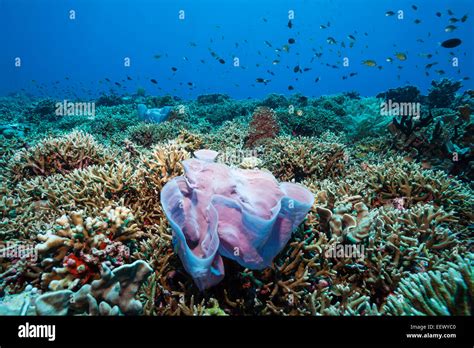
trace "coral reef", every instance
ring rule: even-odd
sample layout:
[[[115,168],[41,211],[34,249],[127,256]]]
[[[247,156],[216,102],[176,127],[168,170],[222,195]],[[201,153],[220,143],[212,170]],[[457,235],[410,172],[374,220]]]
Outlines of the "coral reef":
[[[399,287],[393,295],[389,296],[387,302],[384,306],[385,313],[393,315],[428,315],[432,316],[437,315],[457,315],[472,316],[474,311],[473,305],[474,297],[473,274],[473,255],[469,254],[465,260],[458,256],[455,264],[451,263],[452,267],[445,271],[429,271],[425,273],[413,274],[401,281]]]
[[[463,86],[459,81],[454,82],[446,78],[439,81],[440,82],[434,81],[432,82],[432,86],[427,97],[429,106],[432,108],[447,108],[452,106],[452,104],[455,100],[455,95],[458,90]]]
[[[423,98],[420,91],[417,87],[413,86],[403,86],[405,87],[400,87],[393,89],[389,89],[388,91],[377,94],[376,98],[381,98],[387,101],[391,100],[392,102],[399,103],[413,103],[422,102]]]
[[[102,211],[100,216],[93,218],[84,216],[83,211],[76,211],[63,216],[56,220],[56,225],[50,230],[43,234],[38,234],[37,238],[41,243],[36,245],[36,249],[41,257],[43,266],[47,264],[51,271],[43,273],[41,277],[41,286],[52,290],[67,289],[73,289],[80,284],[84,284],[95,277],[99,270],[99,266],[104,263],[112,268],[122,265],[128,260],[130,253],[129,247],[123,242],[140,237],[141,232],[134,222],[134,217],[128,208],[122,207],[112,207],[108,206]]]
[[[472,267],[474,207],[471,111],[474,107],[473,91],[457,91],[458,83],[440,80],[425,97],[413,85],[390,90],[376,98],[360,96],[357,92],[321,97],[271,95],[261,100],[234,100],[224,95],[205,95],[196,100],[184,100],[168,95],[102,96],[93,117],[78,115],[60,117],[55,113],[53,100],[39,99],[22,94],[0,97],[0,313],[7,315],[232,315],[472,315]],[[290,188],[305,186],[315,203],[306,202],[303,214],[287,225],[277,223],[288,214]],[[380,113],[382,100],[422,103],[420,117],[387,116]],[[137,104],[152,108],[173,107],[167,120],[158,124],[143,122],[137,115]],[[210,268],[203,267],[199,283],[189,260],[199,265],[204,255],[211,250],[218,261],[216,279],[205,277]],[[281,239],[249,240],[248,225],[256,230],[255,236],[278,236],[271,231],[285,231]],[[184,205],[171,205],[165,192],[174,192]],[[208,230],[197,227],[213,225],[214,239],[202,240]],[[214,166],[225,169],[227,180],[213,170]],[[247,251],[261,259],[245,259]],[[261,214],[274,217],[276,221],[259,218]],[[176,238],[179,229],[186,238]]]
[[[106,265],[103,265],[100,279],[95,280],[90,284],[82,286],[78,291],[74,292],[70,290],[62,290],[50,292],[39,296],[35,301],[37,315],[119,315],[123,314],[128,315],[136,315],[140,314],[142,310],[142,303],[134,298],[141,285],[151,273],[153,271],[146,262],[138,260],[129,265],[124,265],[112,270]]]
[[[266,140],[275,138],[279,132],[279,126],[276,120],[273,110],[269,108],[265,107],[259,107],[253,112],[252,119],[249,125],[249,133],[248,138],[246,142],[246,147],[254,147],[262,144]]]
[[[9,167],[13,180],[16,181],[37,176],[47,176],[55,174],[66,174],[76,169],[82,169],[95,164],[105,164],[110,157],[105,148],[98,144],[92,136],[82,132],[73,132],[63,137],[46,139],[38,144],[28,149],[24,149],[15,154],[11,160]]]

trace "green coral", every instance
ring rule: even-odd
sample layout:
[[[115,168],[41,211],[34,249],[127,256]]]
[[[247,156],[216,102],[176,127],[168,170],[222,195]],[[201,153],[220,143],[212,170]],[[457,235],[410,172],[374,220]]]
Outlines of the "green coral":
[[[446,271],[429,271],[425,273],[413,274],[402,280],[394,295],[389,296],[385,308],[385,313],[395,315],[457,315],[472,316],[474,312],[473,310],[474,292],[474,281],[473,268],[474,254],[470,254],[464,259],[457,256],[457,264],[450,263],[450,268]]]

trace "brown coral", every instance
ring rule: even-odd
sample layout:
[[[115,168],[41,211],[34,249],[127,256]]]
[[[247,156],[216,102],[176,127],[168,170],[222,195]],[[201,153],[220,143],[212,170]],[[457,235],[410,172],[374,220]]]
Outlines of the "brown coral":
[[[275,138],[279,134],[280,128],[276,119],[274,111],[270,108],[266,107],[257,107],[252,115],[252,119],[249,125],[249,133],[248,138],[246,142],[246,147],[253,147],[258,146],[263,144],[266,140]]]
[[[21,150],[12,157],[9,166],[10,172],[14,181],[18,181],[24,178],[29,178],[37,176],[46,176],[54,174],[66,174],[76,169],[83,169],[91,165],[98,164],[105,164],[111,157],[107,152],[105,148],[98,144],[92,136],[86,133],[75,131],[65,136],[56,138],[48,138],[31,148]]]

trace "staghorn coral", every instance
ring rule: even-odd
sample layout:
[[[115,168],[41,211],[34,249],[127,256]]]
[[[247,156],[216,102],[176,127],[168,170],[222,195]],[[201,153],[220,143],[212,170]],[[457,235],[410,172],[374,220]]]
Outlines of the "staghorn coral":
[[[43,273],[41,279],[43,288],[48,288],[52,290],[67,289],[73,289],[80,284],[84,284],[95,277],[101,264],[105,263],[112,268],[122,265],[128,259],[130,251],[124,242],[140,237],[141,233],[134,221],[134,217],[126,207],[106,207],[99,216],[93,218],[84,216],[84,211],[75,211],[56,219],[56,226],[42,234],[38,234],[37,238],[41,243],[36,245],[36,249],[42,258],[42,266],[47,265],[51,271]]]
[[[388,297],[387,303],[383,307],[385,313],[391,315],[463,315],[469,316],[473,315],[474,292],[473,275],[473,254],[469,254],[464,258],[457,256],[456,263],[448,263],[451,267],[446,271],[429,271],[425,273],[421,273],[413,274],[403,279],[394,294]]]
[[[346,157],[345,146],[341,143],[325,140],[323,135],[322,139],[314,138],[279,136],[268,143],[262,156],[263,166],[271,171],[275,176],[281,180],[288,181],[293,180],[300,181],[306,178],[317,178],[333,177],[344,173]]]
[[[135,143],[141,146],[148,148],[161,142],[165,142],[174,138],[179,134],[179,130],[169,126],[169,123],[153,124],[155,123],[141,123],[138,125],[128,128],[129,135],[129,139]]]
[[[267,107],[259,107],[253,112],[252,119],[249,125],[249,133],[248,138],[246,142],[246,147],[254,147],[260,145],[267,140],[275,138],[279,132],[279,126],[276,120],[273,110]]]
[[[105,164],[110,158],[110,156],[105,148],[98,144],[91,135],[81,132],[74,131],[65,136],[57,138],[48,138],[29,149],[25,149],[21,150],[13,156],[9,164],[9,170],[14,181],[19,181],[23,179],[38,176],[46,176],[56,174],[66,174],[76,169],[82,169],[95,164]]]

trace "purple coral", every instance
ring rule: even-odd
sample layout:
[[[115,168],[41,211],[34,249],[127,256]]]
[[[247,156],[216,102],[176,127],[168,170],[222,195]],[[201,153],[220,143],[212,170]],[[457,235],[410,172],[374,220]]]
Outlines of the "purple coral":
[[[185,176],[176,177],[165,185],[161,192],[161,200],[164,211],[174,231],[174,242],[178,253],[187,271],[201,290],[208,288],[220,282],[224,276],[222,256],[235,260],[242,266],[253,269],[262,269],[269,266],[274,258],[282,249],[290,239],[292,231],[301,223],[313,204],[314,198],[311,192],[301,185],[290,183],[278,183],[271,173],[265,171],[236,169],[212,161],[214,156],[208,156],[208,150],[201,150],[203,155],[198,151],[196,158],[183,161]]]

